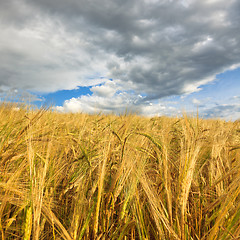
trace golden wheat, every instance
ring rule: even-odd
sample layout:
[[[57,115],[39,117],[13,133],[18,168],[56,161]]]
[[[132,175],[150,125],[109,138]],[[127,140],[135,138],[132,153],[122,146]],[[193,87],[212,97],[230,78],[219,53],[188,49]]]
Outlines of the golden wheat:
[[[162,117],[146,118],[133,115],[116,116],[111,115],[61,114],[43,109],[33,110],[23,106],[16,112],[13,105],[1,104],[0,110],[0,239],[75,239],[185,239],[240,239],[240,122],[226,122],[222,120],[207,120],[189,117],[175,118]]]

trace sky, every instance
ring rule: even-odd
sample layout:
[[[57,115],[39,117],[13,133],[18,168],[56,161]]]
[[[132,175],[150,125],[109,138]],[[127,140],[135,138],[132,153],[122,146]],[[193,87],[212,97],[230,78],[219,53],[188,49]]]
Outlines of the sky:
[[[240,118],[240,0],[90,0],[0,0],[0,101],[8,100],[30,102],[38,106],[47,105],[60,112],[112,113],[121,114],[128,112],[148,116],[178,116],[185,112],[192,114],[198,112],[202,118],[222,118],[228,120],[235,120]]]

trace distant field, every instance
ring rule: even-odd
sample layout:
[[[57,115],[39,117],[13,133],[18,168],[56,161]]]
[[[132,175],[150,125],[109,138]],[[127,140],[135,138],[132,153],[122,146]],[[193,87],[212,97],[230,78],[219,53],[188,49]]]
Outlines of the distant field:
[[[88,239],[189,239],[240,239],[240,122],[227,122],[219,120],[206,120],[184,116],[180,118],[145,118],[133,115],[128,116],[73,114],[61,114],[43,110],[33,111],[15,108],[2,103],[0,110],[0,240],[13,239],[60,239],[73,240]]]

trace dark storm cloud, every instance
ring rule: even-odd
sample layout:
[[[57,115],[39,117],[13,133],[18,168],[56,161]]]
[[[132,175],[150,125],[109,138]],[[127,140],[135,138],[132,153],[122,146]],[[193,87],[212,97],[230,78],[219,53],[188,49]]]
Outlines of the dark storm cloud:
[[[33,15],[30,8],[21,0],[8,0],[10,1],[1,0],[0,3],[0,21],[7,25],[6,26],[17,25],[20,27],[22,26],[20,25],[26,24],[32,17],[33,19]]]
[[[8,48],[6,46],[8,42],[5,38],[0,46],[1,53],[5,51],[0,60],[1,73],[0,78],[0,84],[9,86],[14,84],[19,87],[45,91],[52,91],[66,88],[70,89],[80,85],[90,85],[85,83],[88,76],[103,76],[116,79],[123,90],[130,89],[138,93],[148,94],[146,100],[187,93],[197,91],[199,86],[213,80],[217,74],[240,62],[240,37],[239,20],[240,6],[239,1],[205,0],[201,1],[187,0],[178,1],[162,0],[158,1],[148,0],[114,0],[91,0],[87,1],[79,0],[36,0],[1,1],[4,10],[1,10],[1,23],[7,30],[11,21],[13,28],[12,32],[5,31],[6,38],[17,36],[16,40],[18,44],[14,40],[10,41]],[[32,29],[32,34],[40,34],[38,39],[24,35],[29,32],[17,33],[22,29]],[[25,40],[29,41],[29,47],[24,44]],[[23,45],[23,49],[17,45]],[[30,55],[28,51],[33,51]]]

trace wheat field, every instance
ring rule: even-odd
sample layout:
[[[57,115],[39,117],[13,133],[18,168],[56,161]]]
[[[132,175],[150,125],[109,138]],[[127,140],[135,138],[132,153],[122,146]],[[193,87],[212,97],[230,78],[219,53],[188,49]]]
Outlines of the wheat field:
[[[1,104],[0,111],[0,239],[25,239],[67,240],[94,239],[177,239],[181,240],[200,239],[240,239],[240,121],[228,122],[221,120],[206,120],[196,117],[185,116],[177,118],[162,117],[146,118],[135,115],[116,116],[112,115],[62,114],[43,109],[31,110],[24,107],[17,109],[13,105]]]

